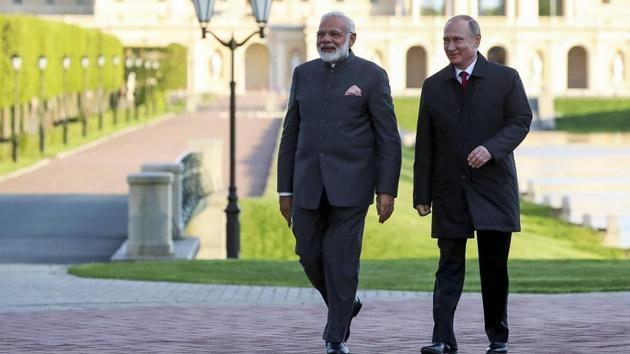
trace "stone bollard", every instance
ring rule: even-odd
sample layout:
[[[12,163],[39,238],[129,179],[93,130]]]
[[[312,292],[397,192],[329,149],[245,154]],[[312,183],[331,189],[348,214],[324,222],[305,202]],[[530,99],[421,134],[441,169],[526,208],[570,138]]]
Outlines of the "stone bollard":
[[[604,236],[603,245],[610,247],[619,247],[619,232],[620,234],[618,216],[616,215],[608,215],[607,220],[607,224],[606,231]]]
[[[542,204],[546,206],[551,206],[551,199],[549,195],[544,195],[542,199]]]
[[[534,181],[532,180],[528,180],[527,184],[527,188],[524,194],[523,195],[523,199],[527,201],[534,202],[535,200],[535,190]]]
[[[591,215],[589,214],[583,214],[582,219],[582,226],[585,227],[589,228],[593,228],[592,219]]]
[[[184,228],[182,217],[182,179],[183,167],[177,163],[150,163],[148,164],[144,164],[141,169],[142,172],[153,172],[170,173],[173,177],[173,181],[171,185],[171,195],[172,236],[173,240],[178,240],[183,238]]]
[[[565,221],[570,221],[570,200],[568,196],[563,196],[562,198],[562,202],[560,210],[560,218]]]
[[[171,189],[172,175],[167,173],[142,173],[129,175],[127,179],[129,186],[129,216],[127,254],[129,258],[140,257],[152,257],[169,256],[173,254],[173,242],[171,236]]]

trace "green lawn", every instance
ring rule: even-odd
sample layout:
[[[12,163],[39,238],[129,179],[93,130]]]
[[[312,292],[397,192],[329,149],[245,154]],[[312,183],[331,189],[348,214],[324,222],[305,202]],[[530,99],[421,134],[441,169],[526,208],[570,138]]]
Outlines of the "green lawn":
[[[399,126],[405,130],[415,132],[416,130],[419,106],[419,97],[394,97],[394,104],[396,115],[398,122]]]
[[[555,101],[555,107],[556,113],[559,117],[556,121],[556,129],[558,130],[576,133],[603,132],[630,132],[630,98],[557,98]]]
[[[630,132],[630,98],[569,98],[557,97],[555,101],[555,110],[558,117],[556,121],[556,130],[577,133],[604,132]],[[419,104],[419,97],[395,97],[394,102],[397,119],[400,126],[407,131],[415,131],[416,127]]]
[[[514,234],[511,250],[511,259],[594,259],[625,258],[625,253],[620,250],[608,248],[601,246],[601,236],[596,231],[569,224],[554,217],[551,209],[522,201],[522,232]],[[430,217],[420,218],[412,207],[412,175],[413,153],[411,149],[405,148],[403,152],[403,165],[398,196],[393,217],[384,224],[379,224],[374,206],[371,206],[367,218],[363,246],[362,259],[429,258],[438,256],[435,240],[430,238]],[[278,210],[275,179],[275,167],[273,167],[269,181],[266,195],[261,198],[247,198],[241,200],[241,228],[242,232],[241,253],[242,257],[248,259],[297,259],[294,253],[294,238]],[[474,241],[469,243],[468,251],[471,258],[476,256],[476,245]]]
[[[72,267],[69,272],[73,275],[103,278],[163,281],[214,284],[231,284],[309,287],[300,265],[294,261],[251,260],[230,260],[222,261],[125,262],[90,264]],[[510,260],[510,292],[515,293],[563,293],[605,291],[630,291],[630,260]],[[365,289],[432,291],[437,259],[397,259],[395,260],[364,260],[361,264],[360,288]],[[467,264],[465,291],[474,292],[480,291],[477,262],[471,259]]]
[[[293,286],[309,286],[294,253],[294,238],[278,210],[274,163],[269,177],[266,194],[261,198],[241,198],[241,260],[214,261],[130,262],[102,264],[90,264],[71,268],[70,273],[81,276],[127,279],[206,283]],[[510,255],[511,292],[550,293],[630,290],[630,259],[625,251],[601,246],[601,234],[596,231],[569,224],[556,218],[552,209],[522,202],[522,232],[514,235]],[[412,207],[412,177],[413,151],[406,147],[403,151],[403,164],[399,191],[394,214],[384,225],[378,224],[374,205],[369,210],[364,236],[361,269],[361,287],[365,289],[386,289],[432,291],[438,253],[435,239],[430,238],[430,217],[420,218]],[[479,291],[478,269],[476,263],[476,243],[469,241],[466,291]],[[410,99],[396,109],[412,106]]]

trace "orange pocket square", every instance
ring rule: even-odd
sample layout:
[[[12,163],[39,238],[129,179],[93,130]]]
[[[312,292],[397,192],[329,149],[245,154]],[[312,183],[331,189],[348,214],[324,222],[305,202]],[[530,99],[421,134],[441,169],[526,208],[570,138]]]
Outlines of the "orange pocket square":
[[[353,85],[345,92],[345,96],[362,96],[362,94],[361,90],[358,86],[354,85]]]

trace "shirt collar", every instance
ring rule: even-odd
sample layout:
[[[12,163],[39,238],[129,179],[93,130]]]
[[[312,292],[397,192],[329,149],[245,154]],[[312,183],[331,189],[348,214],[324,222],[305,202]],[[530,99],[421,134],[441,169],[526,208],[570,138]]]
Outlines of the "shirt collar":
[[[459,75],[462,71],[468,72],[467,73],[469,77],[472,75],[476,62],[477,64],[478,56],[476,55],[474,60],[465,70],[461,70],[456,67],[455,68],[455,76],[458,81],[461,80],[461,79]]]

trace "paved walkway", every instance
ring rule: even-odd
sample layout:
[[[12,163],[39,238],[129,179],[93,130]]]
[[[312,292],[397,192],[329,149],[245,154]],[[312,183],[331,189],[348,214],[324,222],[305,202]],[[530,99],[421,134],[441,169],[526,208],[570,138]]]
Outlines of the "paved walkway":
[[[198,112],[167,116],[160,120],[151,122],[143,126],[134,127],[116,135],[99,144],[89,146],[51,160],[40,168],[15,178],[5,180],[0,177],[0,194],[126,194],[128,190],[126,175],[139,172],[142,164],[152,162],[173,162],[183,153],[189,149],[188,142],[203,139],[223,139],[224,171],[224,186],[228,186],[229,140],[229,121],[225,115],[216,110],[214,105]],[[280,116],[270,118],[266,116],[260,117],[249,115],[246,110],[237,119],[236,129],[237,161],[236,180],[239,196],[247,196],[260,195],[264,189],[280,123]],[[242,104],[255,105],[248,101],[256,98],[242,98]],[[216,105],[222,108],[223,100],[219,100]]]
[[[167,116],[162,119],[129,129],[101,141],[49,160],[39,167],[13,178],[0,177],[0,263],[54,263],[61,264],[108,261],[127,236],[127,174],[138,172],[142,164],[150,162],[174,162],[176,158],[189,149],[188,142],[203,139],[223,139],[224,187],[229,185],[229,122],[224,112],[227,99],[220,99],[198,112]],[[277,110],[267,114],[265,96],[239,97],[239,114],[237,118],[237,159],[236,179],[239,197],[262,195],[264,191],[281,120]],[[280,104],[281,100],[274,100],[275,107]]]
[[[322,353],[321,330],[325,320],[325,306],[312,289],[212,285],[84,279],[66,275],[66,266],[0,265],[0,353]],[[630,292],[556,295],[510,295],[511,353],[535,354],[556,353],[630,353]],[[432,326],[431,315],[431,295],[427,293],[384,291],[360,291],[365,308],[353,323],[353,332],[349,345],[354,353],[415,353],[430,337]],[[456,324],[461,353],[483,353],[486,339],[483,330],[483,319],[479,294],[464,294],[458,310]]]

